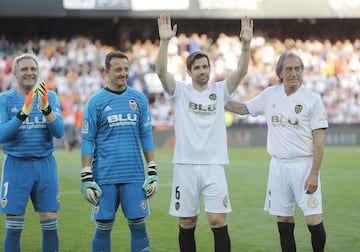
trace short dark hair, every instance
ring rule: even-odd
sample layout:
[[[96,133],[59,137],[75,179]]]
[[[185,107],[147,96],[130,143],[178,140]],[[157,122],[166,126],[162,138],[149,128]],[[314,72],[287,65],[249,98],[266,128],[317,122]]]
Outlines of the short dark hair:
[[[296,54],[292,52],[285,52],[284,54],[283,52],[279,58],[278,62],[276,66],[276,74],[280,80],[281,83],[283,80],[280,76],[281,73],[283,69],[283,66],[285,59],[290,58],[294,58],[298,59],[299,62],[302,70],[304,70],[304,65],[302,59]]]
[[[105,65],[106,69],[110,69],[111,65],[111,60],[114,58],[121,58],[125,59],[129,61],[129,60],[126,54],[120,51],[114,51],[110,52],[106,55],[105,60]]]
[[[193,64],[195,60],[202,58],[206,58],[209,66],[210,68],[210,61],[208,55],[204,53],[199,51],[194,51],[196,52],[193,52],[189,55],[188,56],[186,60],[186,64],[187,70],[189,70],[190,71]]]

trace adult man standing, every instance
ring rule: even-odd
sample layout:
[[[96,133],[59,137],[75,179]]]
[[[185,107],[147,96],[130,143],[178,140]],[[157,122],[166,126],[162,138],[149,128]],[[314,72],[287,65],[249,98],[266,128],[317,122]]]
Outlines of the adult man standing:
[[[15,88],[0,94],[0,141],[3,145],[4,158],[3,167],[3,175],[1,183],[1,203],[0,212],[6,213],[6,231],[4,239],[4,252],[15,252],[20,251],[20,238],[24,223],[24,214],[29,197],[31,198],[35,211],[39,212],[42,235],[42,252],[53,252],[58,251],[59,245],[57,212],[60,208],[58,186],[57,166],[53,154],[54,148],[53,137],[59,138],[63,136],[64,126],[59,100],[56,94],[52,91],[48,91],[46,83],[42,81],[37,85],[39,70],[38,61],[34,54],[25,53],[14,59],[13,72],[19,86]]]
[[[157,73],[165,90],[174,102],[175,118],[175,131],[176,141],[173,160],[174,163],[170,214],[179,217],[179,242],[180,250],[184,252],[191,252],[196,251],[196,243],[194,234],[198,216],[200,212],[200,197],[203,197],[205,209],[208,216],[208,221],[214,235],[215,251],[220,252],[230,251],[231,245],[227,225],[227,215],[231,210],[224,167],[229,162],[227,148],[224,106],[247,72],[250,58],[250,44],[253,34],[253,21],[247,17],[242,18],[240,37],[243,43],[241,55],[236,70],[228,76],[226,80],[215,83],[209,83],[210,73],[210,64],[208,56],[201,52],[193,52],[186,59],[187,71],[192,80],[192,85],[187,85],[175,81],[174,77],[167,71],[167,53],[169,41],[176,34],[177,26],[171,27],[171,19],[169,15],[163,14],[158,19],[158,25],[160,41],[160,46],[156,64]]]
[[[82,136],[81,157],[83,167],[81,173],[82,186],[81,190],[85,199],[93,205],[92,217],[96,222],[96,227],[92,243],[92,252],[108,252],[111,248],[111,232],[115,219],[117,210],[120,205],[127,220],[131,235],[131,252],[150,251],[150,244],[146,228],[145,217],[150,214],[147,198],[151,198],[156,194],[158,182],[157,169],[154,160],[154,148],[151,118],[147,99],[144,94],[127,86],[129,74],[129,59],[125,54],[119,51],[114,51],[107,54],[105,60],[105,71],[108,81],[108,86],[94,94],[89,100],[85,108],[81,132]],[[143,153],[147,163],[146,178],[144,174]]]
[[[294,235],[295,215],[295,203],[297,203],[303,212],[311,235],[312,246],[314,252],[320,252],[324,251],[326,236],[322,218],[322,201],[320,179],[320,170],[325,144],[324,135],[328,125],[324,106],[319,95],[305,88],[302,84],[302,76],[304,68],[303,62],[299,56],[291,52],[285,52],[280,56],[276,68],[276,73],[280,80],[280,85],[269,87],[245,104],[232,101],[225,105],[227,110],[243,115],[248,114],[255,116],[262,114],[266,117],[268,128],[267,149],[272,158],[270,164],[268,183],[265,208],[272,215],[277,216],[278,229],[282,251],[287,252],[296,252],[296,245]]]

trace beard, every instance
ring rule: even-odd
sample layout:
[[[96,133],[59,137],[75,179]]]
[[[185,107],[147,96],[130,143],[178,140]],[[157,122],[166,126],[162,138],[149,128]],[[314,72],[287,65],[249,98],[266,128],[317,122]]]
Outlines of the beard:
[[[204,75],[200,76],[198,79],[197,77],[197,81],[196,81],[198,85],[203,86],[207,85],[209,81],[209,76]]]

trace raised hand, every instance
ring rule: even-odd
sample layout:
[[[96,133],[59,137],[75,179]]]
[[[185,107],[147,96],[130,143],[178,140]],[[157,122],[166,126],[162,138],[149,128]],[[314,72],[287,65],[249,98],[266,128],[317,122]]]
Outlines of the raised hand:
[[[159,36],[161,40],[168,40],[175,36],[177,31],[177,27],[176,23],[172,28],[171,25],[171,20],[170,15],[166,14],[161,14],[159,18],[158,17],[158,22]]]
[[[241,19],[241,26],[240,37],[243,42],[249,42],[252,40],[253,36],[253,20],[247,16],[246,16]]]
[[[23,106],[21,110],[23,113],[24,114],[27,116],[30,114],[33,108],[34,103],[36,96],[36,91],[37,93],[36,85],[28,94],[25,99],[24,105]]]
[[[39,100],[39,107],[41,111],[43,111],[47,110],[49,105],[48,98],[48,91],[47,86],[45,82],[46,81],[40,81],[40,82],[37,87],[38,88]]]

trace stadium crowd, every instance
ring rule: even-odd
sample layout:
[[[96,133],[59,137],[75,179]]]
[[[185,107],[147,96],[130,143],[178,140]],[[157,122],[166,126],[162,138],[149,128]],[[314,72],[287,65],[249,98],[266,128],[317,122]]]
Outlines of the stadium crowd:
[[[257,35],[252,41],[252,57],[248,73],[237,90],[234,99],[244,102],[252,97],[268,86],[279,84],[274,69],[280,53],[286,50],[291,50],[298,54],[304,61],[305,69],[303,82],[305,86],[321,94],[328,113],[328,119],[330,123],[360,123],[360,39],[346,39],[333,42],[329,40],[271,39]],[[21,52],[32,51],[38,56],[40,64],[40,78],[46,81],[50,89],[55,90],[60,97],[64,115],[64,119],[70,139],[76,142],[76,133],[80,126],[83,106],[92,94],[104,86],[103,65],[105,54],[115,47],[104,43],[99,39],[93,39],[87,36],[75,35],[68,39],[63,38],[41,39],[30,39],[25,43],[18,43],[9,40],[3,34],[0,38],[0,87],[2,92],[11,88],[16,84],[11,71],[13,59]],[[239,37],[221,33],[215,38],[211,38],[206,34],[200,34],[194,33],[188,36],[181,32],[177,37],[172,39],[169,46],[169,71],[174,74],[176,79],[189,83],[185,65],[185,60],[188,54],[197,50],[202,50],[208,53],[212,62],[212,81],[224,79],[230,71],[234,69],[241,50]],[[172,106],[165,97],[160,83],[155,73],[155,59],[160,41],[123,39],[121,50],[125,52],[131,61],[129,85],[145,93],[149,100],[154,125],[172,125],[173,117]],[[233,115],[234,124],[265,123],[264,117],[238,116]]]

